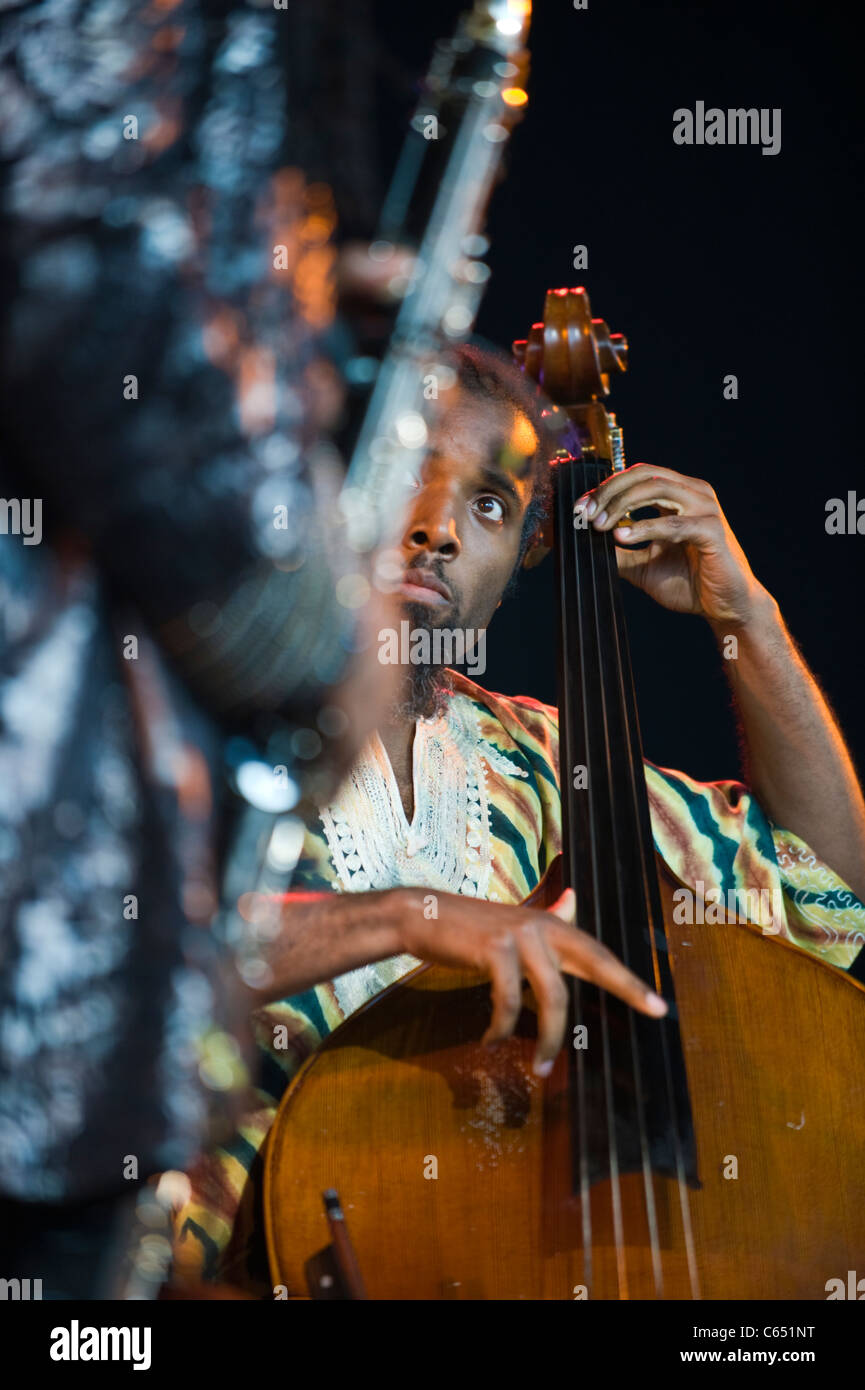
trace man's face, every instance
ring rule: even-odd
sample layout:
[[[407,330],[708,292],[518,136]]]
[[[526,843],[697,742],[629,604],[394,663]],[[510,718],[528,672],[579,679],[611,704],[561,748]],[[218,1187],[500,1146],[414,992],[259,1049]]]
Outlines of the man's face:
[[[475,397],[458,386],[451,391],[435,427],[416,491],[411,498],[399,550],[404,570],[399,592],[405,615],[415,628],[460,630],[473,635],[487,627],[516,564],[520,550],[523,522],[533,491],[531,464],[538,440],[528,418],[506,403]],[[413,666],[406,674],[411,689],[404,711],[414,716],[434,712],[440,705],[441,681],[436,668]]]
[[[531,461],[538,442],[529,420],[506,403],[480,399],[457,387],[452,392],[432,435],[418,487],[410,503],[400,549],[405,567],[405,580],[399,588],[403,600],[422,625],[433,627],[486,629],[518,560],[524,515],[532,497]]]

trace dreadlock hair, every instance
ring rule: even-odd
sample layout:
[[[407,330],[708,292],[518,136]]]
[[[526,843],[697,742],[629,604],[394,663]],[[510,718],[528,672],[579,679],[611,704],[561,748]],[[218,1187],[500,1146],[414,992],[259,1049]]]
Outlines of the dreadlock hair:
[[[506,405],[527,418],[537,437],[538,445],[529,465],[532,474],[533,486],[530,502],[524,517],[518,557],[505,594],[513,589],[519,568],[548,515],[552,490],[551,459],[560,445],[557,429],[560,417],[552,414],[549,402],[532,380],[496,349],[475,343],[458,346],[453,352],[458,383],[473,397]]]

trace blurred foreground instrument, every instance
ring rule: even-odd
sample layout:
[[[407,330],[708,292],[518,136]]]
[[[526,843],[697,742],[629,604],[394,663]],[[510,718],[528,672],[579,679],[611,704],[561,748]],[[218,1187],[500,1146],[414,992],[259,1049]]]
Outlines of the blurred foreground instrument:
[[[527,99],[522,83],[526,65],[525,42],[531,10],[531,0],[479,0],[459,21],[454,37],[438,45],[382,213],[376,254],[386,255],[388,246],[400,245],[418,251],[414,274],[404,293],[354,449],[341,499],[349,545],[361,556],[369,554],[399,521],[407,494],[405,480],[416,474],[422,460],[437,392],[430,390],[430,376],[444,377],[447,345],[462,341],[470,332],[489,272],[480,257],[487,246],[482,234],[484,214],[511,128]],[[268,898],[287,889],[302,847],[303,825],[297,811],[302,792],[298,765],[292,753],[292,729],[279,727],[263,750],[236,741],[230,752],[229,780],[243,807],[226,870],[218,930],[238,955],[241,974],[248,985],[261,985],[266,969],[261,948],[278,930],[278,910]],[[240,899],[257,904],[250,922],[237,910]]]
[[[399,516],[394,499],[404,494],[403,481],[417,473],[423,458],[436,397],[429,380],[440,371],[447,346],[464,340],[471,330],[490,270],[481,259],[488,245],[483,233],[484,216],[511,128],[528,100],[523,84],[526,67],[525,42],[531,9],[530,0],[477,0],[472,10],[462,17],[452,40],[439,44],[384,206],[375,254],[387,255],[388,246],[407,246],[418,251],[414,275],[406,289],[352,455],[342,499],[350,543],[358,552],[370,551],[385,538]]]

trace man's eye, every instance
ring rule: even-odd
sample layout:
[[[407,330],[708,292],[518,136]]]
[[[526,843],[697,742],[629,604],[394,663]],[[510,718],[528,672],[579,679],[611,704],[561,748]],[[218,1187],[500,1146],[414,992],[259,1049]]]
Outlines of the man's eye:
[[[476,499],[474,506],[484,517],[498,522],[503,520],[505,515],[505,508],[502,500],[493,495],[485,495]]]

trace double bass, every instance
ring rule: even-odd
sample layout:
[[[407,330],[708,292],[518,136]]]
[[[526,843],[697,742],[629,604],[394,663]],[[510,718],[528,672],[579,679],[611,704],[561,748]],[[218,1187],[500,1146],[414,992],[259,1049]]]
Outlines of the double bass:
[[[554,541],[559,627],[559,711],[563,848],[529,902],[548,906],[568,884],[577,896],[577,920],[665,998],[670,1012],[658,1022],[587,983],[570,979],[569,1033],[549,1078],[532,1074],[537,1018],[528,990],[515,1033],[492,1051],[479,1043],[491,1017],[490,985],[475,973],[422,965],[346,1019],[300,1069],[283,1100],[268,1140],[265,1162],[265,1223],[272,1278],[290,1297],[398,1299],[826,1299],[826,1280],[861,1266],[865,1242],[865,1070],[863,985],[751,922],[686,927],[673,920],[674,877],[654,847],[613,535],[574,525],[574,502],[624,461],[621,432],[604,404],[613,378],[627,366],[627,342],[592,315],[584,289],[549,292],[543,319],[515,349],[519,362],[569,418],[570,446],[554,459]]]

